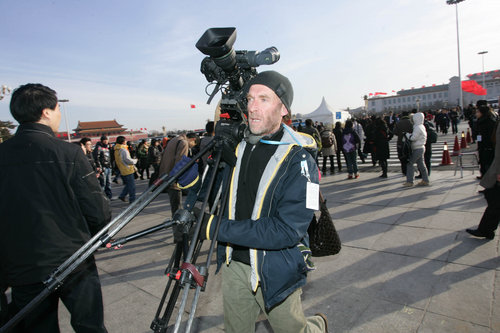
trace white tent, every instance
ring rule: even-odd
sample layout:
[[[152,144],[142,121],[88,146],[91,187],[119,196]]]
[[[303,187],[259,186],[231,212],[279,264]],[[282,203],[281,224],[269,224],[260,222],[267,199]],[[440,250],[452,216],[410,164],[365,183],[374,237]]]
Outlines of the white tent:
[[[300,116],[303,121],[306,119],[311,119],[315,122],[332,125],[339,120],[342,124],[348,119],[352,118],[348,111],[334,111],[332,107],[327,104],[325,99],[323,96],[320,106],[314,111],[308,114],[300,115]]]
[[[335,113],[331,107],[327,104],[325,99],[323,96],[320,106],[314,111],[308,114],[302,115],[303,120],[312,118],[313,122],[319,121],[317,122],[322,122],[325,124],[332,124],[334,123],[334,119]]]

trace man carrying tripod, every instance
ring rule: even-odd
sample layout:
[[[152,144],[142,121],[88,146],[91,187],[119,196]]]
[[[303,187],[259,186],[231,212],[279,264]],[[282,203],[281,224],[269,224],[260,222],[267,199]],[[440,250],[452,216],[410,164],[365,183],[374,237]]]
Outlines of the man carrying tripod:
[[[55,91],[40,84],[25,84],[13,92],[10,104],[11,113],[20,124],[15,136],[0,145],[0,191],[3,195],[0,201],[0,211],[2,215],[0,222],[0,277],[4,277],[6,286],[12,287],[12,307],[18,312],[45,288],[44,280],[57,268],[105,225],[110,219],[109,200],[105,198],[90,164],[79,146],[59,140],[54,135],[60,125],[61,115]],[[92,256],[68,276],[63,285],[39,304],[14,328],[14,332],[59,332],[58,321],[58,303],[60,298],[71,314],[71,325],[76,332],[106,332],[103,319],[103,308],[100,282]]]
[[[248,83],[248,128],[244,139],[236,149],[237,161],[231,180],[227,215],[222,220],[218,236],[218,267],[222,266],[224,318],[226,332],[254,332],[256,320],[261,310],[266,314],[274,332],[326,332],[327,321],[323,313],[306,318],[301,307],[301,288],[306,282],[307,273],[310,268],[300,248],[307,245],[307,230],[315,209],[307,202],[318,203],[319,178],[318,169],[313,157],[304,148],[316,148],[315,140],[308,135],[296,133],[281,122],[284,117],[289,117],[293,94],[292,84],[285,76],[273,71],[259,73]],[[202,237],[214,237],[216,220],[211,217],[202,233]]]

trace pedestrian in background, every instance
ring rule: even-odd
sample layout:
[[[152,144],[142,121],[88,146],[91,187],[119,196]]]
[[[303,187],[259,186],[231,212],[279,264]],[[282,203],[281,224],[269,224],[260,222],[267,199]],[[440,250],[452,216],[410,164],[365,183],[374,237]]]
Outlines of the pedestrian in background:
[[[335,169],[334,156],[337,150],[337,144],[335,136],[329,128],[325,127],[320,134],[321,138],[322,146],[321,153],[323,157],[323,165],[322,170],[323,174],[326,174],[327,168],[327,160],[330,159],[330,170],[331,174],[335,174]]]
[[[144,171],[146,171],[146,174],[148,180],[150,177],[149,165],[148,160],[148,153],[149,145],[147,141],[143,140],[142,140],[139,145],[137,149],[138,166],[138,170],[140,177],[141,180],[144,180]]]
[[[374,146],[376,159],[381,167],[382,171],[381,178],[387,178],[388,167],[388,163],[387,161],[390,157],[389,142],[392,138],[392,132],[391,134],[385,122],[382,118],[378,118],[375,120],[374,141]]]
[[[495,147],[494,159],[490,167],[481,180],[480,185],[485,188],[483,193],[487,202],[487,207],[480,221],[479,226],[475,229],[465,229],[468,233],[474,236],[490,239],[494,238],[496,230],[500,221],[500,127],[497,122],[495,137],[496,146]]]
[[[416,186],[429,186],[429,180],[427,170],[423,160],[427,135],[425,128],[423,124],[424,120],[424,115],[418,111],[416,114],[414,114],[412,119],[413,123],[413,130],[411,134],[407,133],[406,135],[411,142],[412,151],[408,162],[406,176],[406,182],[402,185],[405,187],[409,187],[413,186],[414,176],[414,163],[416,163],[419,171],[422,176],[422,181],[418,182]]]
[[[482,104],[478,107],[476,114],[477,120],[477,135],[476,137],[480,168],[480,175],[477,179],[481,179],[484,174],[486,173],[492,162],[494,158],[494,146],[492,138],[493,136],[496,121],[496,117],[491,110],[489,106]]]
[[[406,175],[408,161],[403,152],[403,136],[407,133],[411,133],[413,129],[413,125],[410,119],[408,111],[403,111],[401,119],[395,124],[394,129],[394,135],[397,135],[397,152],[401,167],[401,171],[403,175]]]
[[[359,157],[363,164],[364,162],[365,164],[365,159],[366,157],[362,150],[362,148],[364,145],[364,136],[365,136],[364,132],[363,127],[357,120],[353,118],[353,127],[354,131],[358,134],[358,136],[360,139],[360,143],[357,150],[358,154]]]
[[[342,149],[345,156],[348,174],[348,179],[359,178],[356,154],[357,154],[357,147],[360,143],[360,139],[357,134],[353,129],[353,123],[350,119],[345,122],[345,127],[343,131],[342,138]]]
[[[129,146],[125,144],[125,136],[118,136],[115,147],[114,146],[115,161],[119,169],[123,183],[124,183],[124,188],[118,198],[124,202],[127,202],[126,197],[128,194],[130,203],[134,202],[136,198],[136,194],[135,177],[136,169],[135,165],[138,161],[136,159],[132,158],[129,152]]]
[[[107,197],[110,199],[112,198],[111,181],[112,168],[110,148],[109,142],[107,136],[101,136],[100,141],[96,143],[93,153],[94,159],[102,172],[101,177],[98,178],[102,189]]]
[[[341,122],[336,122],[333,131],[334,136],[335,134],[336,144],[337,142],[336,150],[336,154],[338,169],[339,172],[343,171],[342,170],[341,153],[343,153],[342,146],[342,135],[343,131]]]

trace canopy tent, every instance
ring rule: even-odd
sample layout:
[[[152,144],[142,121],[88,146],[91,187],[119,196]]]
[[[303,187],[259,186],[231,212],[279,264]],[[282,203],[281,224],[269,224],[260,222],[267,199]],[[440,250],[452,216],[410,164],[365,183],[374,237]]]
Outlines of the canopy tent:
[[[322,122],[325,124],[332,124],[334,123],[334,119],[335,113],[331,107],[327,104],[325,99],[323,96],[320,106],[314,111],[308,114],[306,114],[302,115],[303,119],[312,119],[314,123],[315,122],[318,121],[318,122]]]

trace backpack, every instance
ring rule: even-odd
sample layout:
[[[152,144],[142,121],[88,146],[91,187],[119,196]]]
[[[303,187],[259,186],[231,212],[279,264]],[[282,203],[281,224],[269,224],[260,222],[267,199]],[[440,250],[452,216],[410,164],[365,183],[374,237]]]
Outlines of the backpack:
[[[342,137],[343,144],[342,146],[344,151],[348,153],[356,150],[356,142],[354,134],[354,132],[349,132],[351,133],[344,133]]]
[[[333,146],[333,140],[331,132],[327,131],[325,131],[321,133],[321,140],[322,148],[329,148]]]
[[[411,155],[412,151],[411,145],[411,141],[407,138],[406,133],[407,132],[404,132],[402,138],[402,145],[401,156],[401,160],[405,160],[408,161]]]

